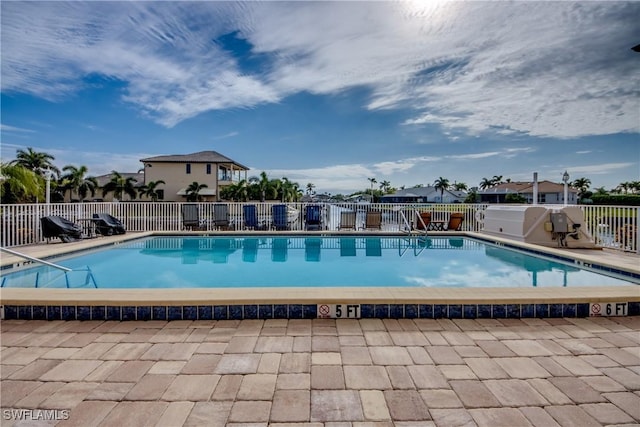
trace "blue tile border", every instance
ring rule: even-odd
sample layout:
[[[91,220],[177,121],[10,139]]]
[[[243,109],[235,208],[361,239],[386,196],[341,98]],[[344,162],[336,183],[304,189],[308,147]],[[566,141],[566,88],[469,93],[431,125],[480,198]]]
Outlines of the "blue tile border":
[[[39,320],[103,320],[118,321],[137,320],[141,321],[158,320],[207,320],[278,319],[317,319],[317,304],[251,304],[244,305],[155,306],[82,306],[4,305],[4,319]],[[589,303],[569,303],[535,304],[531,303],[517,304],[364,304],[360,305],[360,318],[427,319],[474,319],[563,318],[589,317]],[[628,316],[640,316],[640,302],[628,302]]]

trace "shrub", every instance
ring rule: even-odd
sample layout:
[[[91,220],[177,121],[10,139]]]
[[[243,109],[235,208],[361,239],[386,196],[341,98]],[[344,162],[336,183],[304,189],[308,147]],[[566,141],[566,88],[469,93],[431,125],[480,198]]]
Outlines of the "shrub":
[[[593,204],[598,205],[605,205],[628,206],[640,206],[640,195],[636,194],[608,194],[604,195],[598,194],[593,194],[591,197]]]

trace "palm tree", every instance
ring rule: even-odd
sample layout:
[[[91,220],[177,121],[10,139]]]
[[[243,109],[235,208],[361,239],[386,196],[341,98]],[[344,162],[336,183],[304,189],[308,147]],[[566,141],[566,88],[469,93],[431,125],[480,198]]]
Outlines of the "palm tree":
[[[578,189],[578,200],[582,199],[584,194],[588,191],[591,181],[587,178],[584,177],[574,180],[571,184],[572,187]]]
[[[434,186],[436,190],[440,190],[441,196],[441,202],[443,202],[443,194],[445,190],[447,190],[450,186],[449,180],[445,178],[441,177],[440,177],[434,182]]]
[[[502,176],[495,175],[492,179],[493,185],[498,185],[503,183],[502,178],[504,177]]]
[[[282,202],[286,202],[297,201],[302,196],[302,192],[299,188],[299,184],[294,182],[289,181],[287,177],[282,177]]]
[[[608,191],[604,188],[606,187],[600,186],[602,187],[595,188],[594,191],[595,191],[594,194],[599,195],[607,195],[608,193]]]
[[[273,193],[271,182],[268,178],[266,172],[262,171],[258,177],[253,177],[249,178],[249,183],[257,186],[259,190],[260,198],[261,202],[265,202],[267,194],[272,195]]]
[[[454,190],[459,191],[466,191],[468,188],[467,184],[463,182],[454,182],[453,187]]]
[[[195,201],[199,201],[203,198],[199,194],[202,189],[209,187],[205,184],[201,184],[195,181],[194,180],[186,189],[186,193],[187,201],[193,202]]]
[[[314,184],[309,182],[306,186],[306,191],[308,195],[310,195],[314,194],[315,185]]]
[[[377,183],[377,181],[375,177],[371,178],[366,178],[369,180],[371,187],[371,200],[373,203],[373,184]]]
[[[493,186],[494,185],[494,181],[491,179],[484,177],[483,177],[479,185],[479,188],[483,190],[484,190]]]
[[[98,187],[98,183],[95,177],[89,177],[85,176],[88,171],[87,167],[83,165],[79,167],[76,167],[72,165],[68,165],[62,168],[66,172],[61,178],[63,193],[67,188],[69,191],[69,198],[71,199],[74,191],[83,201],[89,192],[93,198]]]
[[[389,193],[390,187],[390,182],[386,180],[383,180],[380,184],[379,188],[385,193]]]
[[[138,181],[132,177],[124,178],[121,174],[114,170],[112,174],[111,180],[103,186],[102,193],[103,197],[110,192],[114,192],[114,198],[120,200],[122,199],[123,194],[129,195],[131,199],[135,199],[136,195],[136,190],[134,184]]]
[[[157,187],[162,184],[165,184],[165,181],[161,180],[156,181],[151,181],[139,188],[138,192],[140,196],[145,196],[150,197],[153,202],[156,202],[158,199],[158,191]]]
[[[12,162],[33,171],[39,175],[43,175],[45,169],[49,169],[57,175],[60,175],[60,171],[52,162],[56,157],[44,152],[36,152],[32,147],[28,147],[26,151],[21,149],[17,150],[16,159]]]
[[[0,163],[0,174],[3,178],[0,184],[0,197],[1,203],[21,203],[37,201],[39,198],[43,198],[44,188],[43,178],[32,170],[17,164],[12,163]]]

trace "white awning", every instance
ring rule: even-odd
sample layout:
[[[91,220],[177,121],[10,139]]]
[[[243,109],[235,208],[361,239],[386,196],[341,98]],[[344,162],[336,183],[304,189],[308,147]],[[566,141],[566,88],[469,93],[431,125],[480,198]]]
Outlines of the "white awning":
[[[216,191],[215,189],[207,188],[202,188],[198,193],[199,195],[204,196],[214,196],[216,195]],[[177,195],[186,196],[187,194],[187,190],[186,188],[182,188],[176,193]]]

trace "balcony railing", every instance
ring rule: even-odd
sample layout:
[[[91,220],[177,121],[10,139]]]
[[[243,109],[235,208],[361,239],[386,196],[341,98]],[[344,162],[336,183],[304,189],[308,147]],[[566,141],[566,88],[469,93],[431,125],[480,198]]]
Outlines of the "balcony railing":
[[[129,231],[183,231],[181,210],[183,203],[175,202],[95,202],[97,203],[27,204],[0,205],[1,246],[8,247],[32,244],[43,242],[40,218],[47,215],[58,215],[75,222],[92,217],[94,213],[106,212],[120,219]],[[381,212],[382,222],[380,231],[406,231],[407,225],[403,217],[415,217],[414,211],[431,213],[431,221],[436,222],[447,221],[452,212],[464,213],[462,231],[480,231],[482,227],[482,215],[476,214],[489,206],[485,204],[428,204],[310,203],[321,207],[323,230],[335,231],[340,229],[341,212],[348,211],[356,212],[356,229],[364,228],[366,211],[373,210]],[[627,252],[638,252],[638,229],[640,213],[640,207],[598,206],[581,206],[585,216],[585,228],[599,246]],[[259,220],[268,226],[272,223],[271,210],[274,203],[229,203],[227,203],[232,230],[244,230],[243,205],[255,204]],[[292,231],[305,230],[305,212],[307,203],[287,203],[289,224]],[[199,212],[203,228],[214,230],[214,202],[200,202]]]

